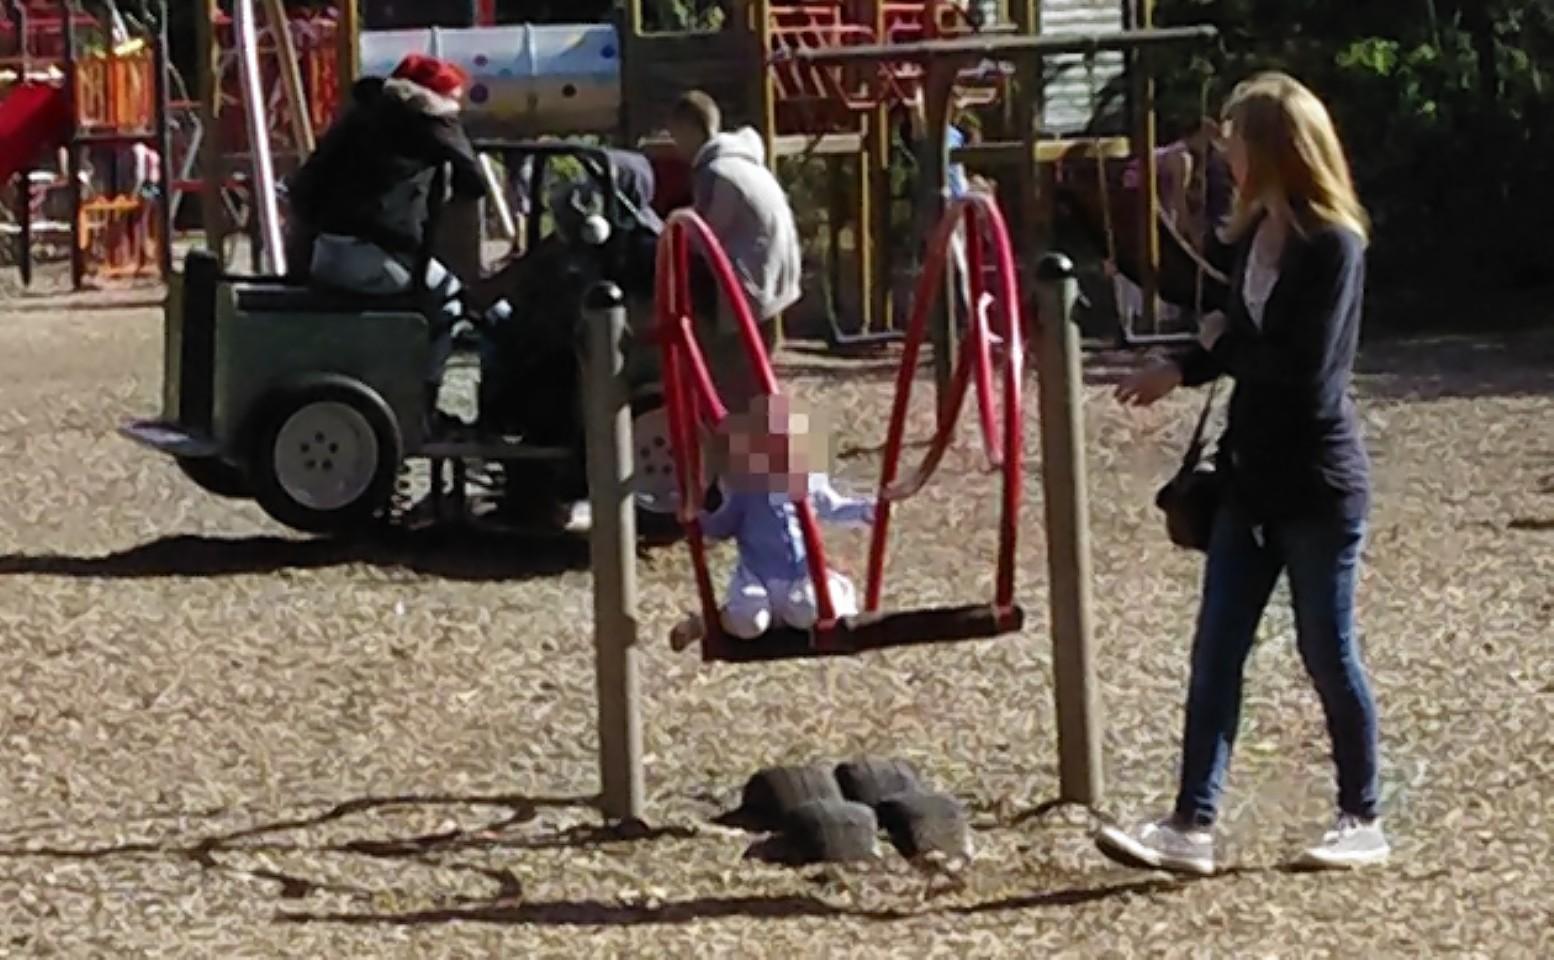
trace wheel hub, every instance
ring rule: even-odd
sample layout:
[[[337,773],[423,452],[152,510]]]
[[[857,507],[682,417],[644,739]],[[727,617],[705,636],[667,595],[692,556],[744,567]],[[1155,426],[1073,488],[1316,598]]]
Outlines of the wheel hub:
[[[673,454],[669,438],[669,423],[666,408],[660,407],[637,415],[632,424],[634,491],[638,505],[649,512],[664,513],[673,512],[678,494],[678,482]]]
[[[327,511],[348,507],[368,492],[375,475],[379,453],[377,438],[368,420],[350,405],[330,401],[310,404],[299,409],[290,416],[277,434],[274,452],[276,479],[288,496],[309,509]]]

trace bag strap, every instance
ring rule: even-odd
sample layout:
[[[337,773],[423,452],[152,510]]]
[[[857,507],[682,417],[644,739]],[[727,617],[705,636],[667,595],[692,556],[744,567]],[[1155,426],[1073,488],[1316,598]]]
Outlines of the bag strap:
[[[1205,443],[1205,435],[1208,423],[1220,384],[1220,378],[1216,378],[1209,386],[1205,400],[1200,412],[1188,447],[1183,457],[1183,470],[1190,471],[1196,468],[1202,460]]]

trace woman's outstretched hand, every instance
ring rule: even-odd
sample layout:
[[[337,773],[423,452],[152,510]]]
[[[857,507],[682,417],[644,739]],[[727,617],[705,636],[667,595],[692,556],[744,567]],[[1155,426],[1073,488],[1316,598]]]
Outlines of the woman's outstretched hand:
[[[1169,394],[1182,384],[1181,368],[1172,360],[1159,360],[1132,373],[1119,383],[1115,391],[1116,399],[1125,405],[1143,407],[1150,406]]]

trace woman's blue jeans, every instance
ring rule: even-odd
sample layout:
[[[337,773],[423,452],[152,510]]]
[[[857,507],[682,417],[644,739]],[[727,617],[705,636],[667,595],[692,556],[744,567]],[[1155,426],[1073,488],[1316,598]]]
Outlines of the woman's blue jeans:
[[[1299,652],[1323,705],[1337,773],[1339,811],[1365,818],[1377,816],[1379,799],[1377,710],[1361,658],[1355,624],[1355,598],[1365,529],[1364,520],[1308,518],[1255,527],[1243,509],[1229,501],[1219,512],[1207,558],[1200,611],[1193,647],[1176,815],[1179,820],[1206,827],[1215,820],[1239,722],[1244,668],[1261,618],[1280,574],[1288,573]]]

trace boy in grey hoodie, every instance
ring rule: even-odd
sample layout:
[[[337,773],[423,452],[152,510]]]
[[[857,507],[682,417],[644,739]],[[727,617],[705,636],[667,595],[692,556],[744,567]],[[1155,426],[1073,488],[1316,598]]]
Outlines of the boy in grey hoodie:
[[[729,256],[769,352],[776,345],[776,318],[801,297],[802,254],[794,216],[786,192],[767,166],[762,137],[750,126],[724,133],[718,106],[705,92],[693,91],[683,95],[671,110],[668,126],[678,150],[690,161],[694,209],[702,216]],[[742,347],[732,312],[719,296],[719,308],[702,312],[699,335],[709,368],[726,405],[733,411],[742,411],[759,391]]]

